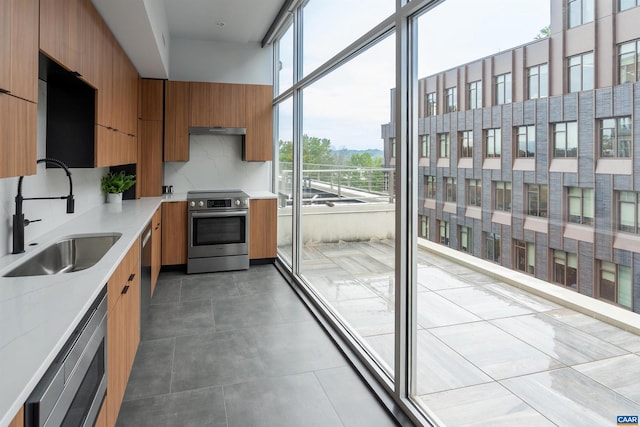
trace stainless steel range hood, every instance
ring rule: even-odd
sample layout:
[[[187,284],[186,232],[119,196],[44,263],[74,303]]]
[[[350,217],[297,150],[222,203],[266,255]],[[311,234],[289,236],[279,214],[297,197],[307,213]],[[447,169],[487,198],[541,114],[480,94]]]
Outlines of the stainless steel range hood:
[[[218,127],[189,127],[189,134],[192,135],[242,135],[242,136],[246,135],[246,128],[240,128]]]

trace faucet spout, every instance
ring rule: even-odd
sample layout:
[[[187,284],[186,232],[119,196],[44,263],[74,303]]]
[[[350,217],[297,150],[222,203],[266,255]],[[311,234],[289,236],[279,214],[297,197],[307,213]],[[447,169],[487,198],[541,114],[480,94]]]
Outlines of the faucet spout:
[[[43,158],[37,160],[36,163],[45,163],[54,164],[65,170],[69,183],[69,194],[66,196],[40,197],[24,198],[22,195],[22,188],[24,176],[20,176],[18,182],[17,194],[15,198],[15,213],[13,216],[13,254],[24,253],[24,229],[29,223],[34,221],[25,220],[23,210],[23,202],[26,200],[39,200],[66,199],[66,214],[74,213],[75,204],[73,192],[73,186],[70,169],[64,163],[55,159]]]

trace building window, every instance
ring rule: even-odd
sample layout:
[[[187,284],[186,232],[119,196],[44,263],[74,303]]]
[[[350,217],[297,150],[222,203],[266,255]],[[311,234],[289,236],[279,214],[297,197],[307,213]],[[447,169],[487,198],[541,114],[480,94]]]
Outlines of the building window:
[[[575,187],[568,187],[568,208],[569,206],[568,221],[572,223],[589,225],[593,225],[594,219],[595,204],[594,197],[594,190]]]
[[[485,233],[485,259],[496,263],[500,263],[500,235],[493,233]]]
[[[436,92],[431,92],[426,95],[426,116],[435,116],[437,115],[437,111]]]
[[[482,81],[476,81],[468,84],[468,97],[469,109],[474,109],[482,107]]]
[[[570,253],[559,250],[553,250],[553,280],[554,282],[577,290],[577,254]]]
[[[424,176],[424,195],[425,199],[435,199],[437,195],[436,180],[436,176]]]
[[[619,0],[619,11],[622,11],[638,6],[638,1],[640,0]]]
[[[568,27],[571,28],[590,22],[594,20],[594,0],[568,0]]]
[[[531,216],[546,217],[548,216],[548,189],[547,185],[528,184],[527,187],[527,215]]]
[[[439,146],[439,153],[438,153],[440,158],[449,158],[450,156],[450,137],[449,133],[440,133],[442,134],[438,134]]]
[[[456,178],[448,177],[445,180],[445,202],[456,202],[457,180]]]
[[[473,239],[472,228],[464,226],[459,226],[459,250],[469,253],[473,254]]]
[[[512,92],[511,73],[506,73],[495,77],[496,103],[497,104],[504,104],[512,102]]]
[[[620,117],[618,118],[613,118],[600,120],[600,157],[606,158],[610,157],[627,158],[631,157],[632,142],[631,131],[631,117]]]
[[[482,191],[481,180],[469,179],[471,180],[467,180],[467,206],[471,206],[480,207],[482,206]]]
[[[426,158],[430,157],[430,135],[428,134],[422,134],[424,135],[420,135],[420,157]]]
[[[525,242],[520,240],[515,240],[514,242],[515,268],[520,271],[531,274],[535,274],[535,247],[534,243]]]
[[[390,138],[390,145],[391,153],[391,157],[394,158],[396,157],[396,139],[394,138]]]
[[[575,92],[594,89],[594,57],[593,52],[573,56],[568,58],[568,72],[569,92]]]
[[[535,126],[531,125],[527,126],[518,126],[516,129],[516,157],[521,158],[531,158],[535,157]]]
[[[618,194],[618,230],[631,233],[640,233],[640,212],[638,208],[638,193],[625,191],[620,191]]]
[[[640,41],[637,40],[619,45],[619,57],[618,55],[619,63],[619,83],[622,84],[629,82],[634,82],[639,79],[640,71],[639,63],[640,59],[638,54],[639,50]]]
[[[553,148],[554,146],[553,156],[557,158],[573,158],[577,157],[578,133],[577,126],[577,122],[568,122],[564,123],[559,123],[553,124]]]
[[[604,261],[600,261],[599,288],[599,297],[632,309],[632,281],[631,268]]]
[[[548,64],[541,64],[539,65],[528,68],[527,72],[528,78],[528,99],[534,99],[548,97]]]
[[[449,246],[450,237],[449,232],[449,225],[448,221],[438,220],[439,238],[438,242],[447,246]]]
[[[495,182],[494,188],[495,202],[495,210],[500,211],[511,211],[511,202],[512,184],[509,182]]]
[[[424,215],[419,215],[420,231],[419,237],[426,238],[424,239],[429,239],[429,217]]]
[[[473,131],[464,131],[460,133],[460,157],[464,158],[473,157]]]
[[[500,158],[501,154],[501,146],[502,142],[501,133],[501,129],[498,128],[494,129],[486,129],[486,152],[485,156],[488,158]]]
[[[457,87],[446,88],[446,112],[453,112],[457,111]]]

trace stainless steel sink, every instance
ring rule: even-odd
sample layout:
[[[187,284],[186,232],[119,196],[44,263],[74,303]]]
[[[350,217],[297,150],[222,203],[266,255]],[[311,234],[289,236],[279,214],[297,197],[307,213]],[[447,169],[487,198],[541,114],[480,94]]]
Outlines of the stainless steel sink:
[[[52,244],[14,269],[4,275],[4,277],[14,277],[48,275],[73,272],[86,269],[96,264],[117,241],[121,237],[121,233],[105,233],[101,234],[92,234],[78,235],[66,237]]]

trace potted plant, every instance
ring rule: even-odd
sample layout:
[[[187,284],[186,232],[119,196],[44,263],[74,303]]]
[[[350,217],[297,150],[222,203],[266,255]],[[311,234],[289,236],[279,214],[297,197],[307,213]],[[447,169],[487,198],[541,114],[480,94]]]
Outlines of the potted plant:
[[[110,172],[101,178],[101,189],[107,196],[107,203],[121,203],[122,199],[122,193],[135,185],[136,182],[135,175],[127,175],[124,170],[117,172]]]

